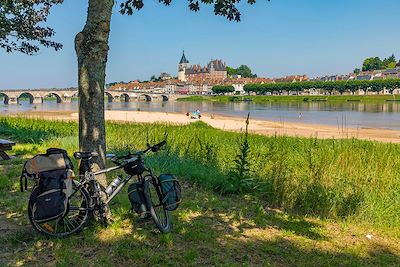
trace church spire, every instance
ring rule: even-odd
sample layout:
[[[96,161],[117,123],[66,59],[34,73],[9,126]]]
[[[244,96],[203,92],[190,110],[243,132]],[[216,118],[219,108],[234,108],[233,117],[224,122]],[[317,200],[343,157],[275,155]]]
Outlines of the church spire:
[[[180,61],[179,64],[188,63],[190,62],[186,59],[185,54],[183,49],[183,53]]]

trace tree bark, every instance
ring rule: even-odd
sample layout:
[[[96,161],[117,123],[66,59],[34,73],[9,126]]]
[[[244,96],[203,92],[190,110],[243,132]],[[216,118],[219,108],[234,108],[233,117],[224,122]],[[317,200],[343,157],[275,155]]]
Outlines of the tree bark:
[[[112,11],[114,0],[89,0],[88,14],[86,23],[82,31],[77,34],[75,40],[75,48],[78,60],[78,76],[79,98],[79,145],[80,151],[91,152],[99,152],[99,157],[93,160],[93,169],[105,168],[105,153],[106,149],[105,126],[104,103],[105,72],[109,47],[108,44]],[[107,185],[105,174],[103,177],[97,177],[99,181],[103,186]]]

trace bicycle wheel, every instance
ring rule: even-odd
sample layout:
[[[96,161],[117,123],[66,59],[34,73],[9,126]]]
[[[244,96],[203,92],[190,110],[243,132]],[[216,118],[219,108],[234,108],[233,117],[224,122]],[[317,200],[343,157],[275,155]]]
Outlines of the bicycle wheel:
[[[87,221],[89,217],[90,205],[91,202],[88,191],[77,181],[73,181],[73,194],[69,197],[68,204],[69,205],[67,214],[63,217],[42,223],[37,222],[33,217],[32,210],[32,204],[29,200],[28,209],[28,216],[31,223],[35,230],[39,232],[48,236],[59,237],[66,237],[76,232],[82,228]],[[35,187],[32,191],[33,192],[39,188]]]
[[[144,188],[144,194],[146,203],[146,207],[154,221],[157,227],[161,233],[168,233],[171,229],[171,223],[170,218],[169,211],[165,209],[165,205],[162,202],[162,196],[156,180],[153,176],[152,178],[145,181]]]

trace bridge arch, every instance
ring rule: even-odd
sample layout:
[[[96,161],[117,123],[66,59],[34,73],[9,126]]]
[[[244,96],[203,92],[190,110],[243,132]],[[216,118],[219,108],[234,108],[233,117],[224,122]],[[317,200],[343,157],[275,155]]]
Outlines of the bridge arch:
[[[9,96],[7,94],[0,92],[0,99],[2,96],[3,100],[3,103],[7,105],[8,103],[9,105]]]
[[[151,95],[147,94],[143,94],[139,96],[141,97],[139,98],[143,98],[144,96],[144,100],[147,101],[152,101],[152,99]]]
[[[34,100],[34,96],[31,93],[27,92],[23,92],[17,97],[17,101],[18,103],[20,102],[20,98],[24,96],[27,96],[29,99],[29,103],[32,104],[33,104]]]
[[[162,97],[162,101],[169,101],[169,96],[165,94],[162,94],[161,97]]]
[[[107,103],[108,102],[109,103],[113,102],[114,98],[111,93],[107,92],[105,92],[105,95],[108,99]]]
[[[129,94],[125,93],[124,93],[120,95],[119,98],[121,102],[130,102],[131,96]]]
[[[49,93],[45,96],[54,96],[56,99],[57,103],[62,103],[63,101],[62,102],[62,98],[58,93],[52,92]]]

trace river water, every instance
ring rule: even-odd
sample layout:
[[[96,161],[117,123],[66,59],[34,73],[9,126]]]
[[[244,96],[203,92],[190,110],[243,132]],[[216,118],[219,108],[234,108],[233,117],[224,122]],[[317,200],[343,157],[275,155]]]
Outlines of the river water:
[[[400,103],[393,102],[383,103],[371,103],[349,102],[340,103],[324,102],[300,102],[278,103],[266,102],[268,103],[238,102],[223,103],[213,102],[183,102],[171,101],[165,102],[156,101],[152,102],[121,102],[105,103],[106,110],[134,110],[184,113],[193,111],[198,109],[204,113],[240,117],[245,118],[250,111],[250,118],[283,122],[294,122],[314,124],[321,124],[342,127],[367,128],[376,128],[400,130]],[[31,104],[27,101],[21,101],[20,105],[11,104],[9,105],[0,104],[0,114],[12,112],[31,111],[52,111],[56,110],[77,111],[78,107],[78,102],[64,103],[59,104],[54,101],[45,101],[41,104]]]

